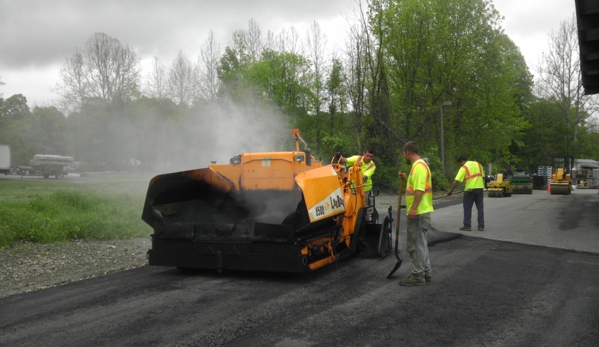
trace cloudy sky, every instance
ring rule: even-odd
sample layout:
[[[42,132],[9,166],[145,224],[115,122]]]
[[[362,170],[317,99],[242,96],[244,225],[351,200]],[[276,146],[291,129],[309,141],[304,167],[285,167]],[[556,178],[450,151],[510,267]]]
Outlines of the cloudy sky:
[[[222,49],[230,43],[231,34],[236,30],[246,30],[249,19],[255,19],[264,34],[270,30],[275,34],[292,26],[303,36],[310,24],[316,20],[328,38],[330,47],[342,46],[346,35],[347,17],[354,13],[359,0],[136,0],[0,0],[0,80],[6,84],[0,87],[0,93],[6,98],[19,93],[27,97],[29,106],[50,104],[58,96],[49,90],[58,80],[59,71],[66,59],[72,56],[76,47],[83,47],[88,39],[96,32],[103,32],[134,48],[142,61],[148,63],[155,55],[168,67],[180,49],[192,60],[196,59],[201,45],[212,29]],[[496,8],[505,18],[502,25],[508,35],[520,48],[530,67],[538,63],[541,53],[546,50],[548,33],[558,28],[560,22],[571,18],[575,11],[574,0],[493,0]]]

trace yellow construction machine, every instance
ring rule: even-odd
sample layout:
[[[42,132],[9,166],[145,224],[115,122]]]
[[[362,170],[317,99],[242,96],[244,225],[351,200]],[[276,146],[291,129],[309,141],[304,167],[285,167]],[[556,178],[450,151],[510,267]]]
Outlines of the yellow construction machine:
[[[487,183],[488,197],[510,197],[513,193],[513,187],[512,183],[508,180],[504,180],[503,174],[498,172],[496,179]]]
[[[379,224],[379,216],[375,206],[375,194],[364,192],[363,179],[359,166],[347,167],[338,163],[338,155],[327,165],[314,159],[297,129],[292,132],[296,145],[296,151],[279,152],[243,153],[232,158],[229,164],[211,164],[206,168],[160,175],[151,179],[142,215],[142,219],[153,228],[152,247],[148,252],[149,265],[177,267],[183,269],[245,270],[301,273],[311,271],[360,252],[367,256],[381,257],[391,253],[391,206],[383,223]],[[305,150],[300,150],[300,141],[304,144]]]
[[[570,177],[570,174],[566,174],[564,168],[557,168],[553,173],[550,182],[550,193],[553,195],[566,195],[571,194],[572,186],[572,181]]]

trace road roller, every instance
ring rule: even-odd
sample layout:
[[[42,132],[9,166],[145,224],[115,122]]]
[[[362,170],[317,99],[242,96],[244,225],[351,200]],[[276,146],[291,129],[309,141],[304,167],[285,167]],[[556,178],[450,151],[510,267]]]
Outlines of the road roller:
[[[510,197],[513,192],[513,187],[512,183],[508,180],[504,180],[502,173],[498,173],[496,180],[487,183],[488,197]]]
[[[533,181],[531,175],[523,171],[515,171],[509,179],[509,180],[513,187],[513,194],[533,194]]]
[[[566,195],[571,194],[572,187],[572,183],[570,175],[566,173],[564,168],[557,168],[553,173],[550,182],[550,193],[553,195]]]

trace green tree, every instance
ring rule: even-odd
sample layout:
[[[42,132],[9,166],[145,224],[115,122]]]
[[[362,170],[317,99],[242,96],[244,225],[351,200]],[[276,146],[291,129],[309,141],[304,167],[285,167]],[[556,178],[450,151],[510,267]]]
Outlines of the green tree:
[[[307,114],[313,94],[309,87],[310,78],[309,73],[309,61],[300,55],[289,53],[282,53],[271,51],[264,51],[260,61],[249,68],[247,75],[248,80],[265,92],[268,99],[273,101],[286,115],[295,116]]]
[[[84,164],[80,168],[84,171],[105,171],[110,170],[105,166],[109,160],[107,154],[110,142],[114,141],[108,127],[109,117],[107,109],[108,101],[96,98],[88,100],[79,111],[71,112],[67,118],[67,122],[70,136],[68,137],[69,147],[72,151],[72,156]]]
[[[566,133],[571,132],[561,120],[560,110],[555,103],[545,99],[539,99],[529,105],[525,113],[526,118],[531,126],[524,131],[522,139],[523,146],[517,154],[527,169],[534,172],[538,166],[552,165],[553,156],[562,156],[566,154],[568,149]]]
[[[453,158],[461,152],[484,163],[502,159],[508,152],[513,141],[527,125],[521,114],[521,105],[527,92],[526,66],[513,64],[524,61],[512,42],[500,31],[500,16],[488,2],[481,0],[394,0],[370,1],[370,27],[383,49],[381,55],[382,65],[376,71],[374,91],[379,91],[371,112],[377,111],[373,119],[387,126],[388,138],[377,136],[395,148],[401,148],[406,140],[416,140],[423,149],[434,148],[440,149],[440,107],[445,100],[453,103],[445,109],[444,126],[447,170],[448,176],[453,170]]]
[[[0,143],[7,144],[11,147],[11,159],[12,165],[27,165],[30,158],[30,154],[33,150],[33,145],[24,134],[27,132],[27,129],[30,125],[30,117],[31,113],[28,105],[26,97],[21,94],[16,94],[4,100],[0,115]]]
[[[329,128],[333,129],[335,125],[335,115],[338,113],[345,113],[347,110],[347,94],[345,88],[343,72],[343,65],[340,59],[333,57],[331,70],[326,82],[328,111],[330,118]]]
[[[599,125],[595,119],[590,119],[585,125],[583,130],[579,138],[579,158],[590,158],[599,159]]]
[[[31,112],[27,103],[27,98],[21,94],[15,94],[10,97],[4,101],[3,110],[3,116],[9,119],[14,120],[22,119],[30,114]]]
[[[35,107],[31,116],[31,131],[29,141],[35,144],[35,152],[38,153],[62,155],[70,155],[68,148],[66,139],[68,136],[66,125],[66,117],[55,107],[50,106],[46,107]]]
[[[16,94],[6,100],[5,115],[1,118],[2,125],[0,132],[1,143],[8,143],[11,147],[11,158],[14,165],[28,165],[34,154],[47,154],[68,155],[67,144],[68,133],[65,125],[65,118],[62,113],[52,106],[46,107],[35,107],[31,113],[26,97],[21,94]]]
[[[241,62],[236,50],[227,46],[220,60],[219,66],[217,70],[219,79],[221,82],[218,92],[219,98],[226,100],[242,100],[247,98],[250,87],[244,79],[244,75],[246,68]]]
[[[351,117],[347,112],[348,99],[343,71],[343,65],[340,59],[333,57],[331,64],[331,68],[325,83],[328,109],[328,112],[322,114],[323,121],[318,124],[313,124],[322,130],[321,139],[321,153],[325,159],[331,157],[338,151],[346,155],[350,155],[350,153],[356,153],[359,149],[352,143],[350,134],[354,133],[351,123]]]

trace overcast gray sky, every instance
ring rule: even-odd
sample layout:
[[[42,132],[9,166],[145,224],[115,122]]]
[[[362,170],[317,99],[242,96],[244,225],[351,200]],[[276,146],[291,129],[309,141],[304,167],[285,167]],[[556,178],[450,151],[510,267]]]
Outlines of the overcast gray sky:
[[[343,45],[347,24],[346,16],[351,16],[357,5],[357,0],[137,0],[0,0],[0,80],[6,84],[0,88],[0,93],[6,98],[19,93],[28,98],[29,106],[50,104],[58,96],[49,90],[58,80],[59,71],[66,59],[72,56],[76,47],[83,47],[88,39],[96,32],[103,32],[134,48],[141,59],[147,62],[156,56],[168,67],[180,49],[192,60],[196,61],[200,46],[212,29],[222,49],[230,43],[231,34],[236,30],[245,30],[250,19],[257,21],[264,35],[269,30],[276,34],[293,26],[303,37],[310,24],[316,20],[327,37],[331,47]],[[495,7],[505,18],[503,24],[506,33],[520,48],[530,68],[537,63],[542,52],[546,51],[548,34],[559,27],[560,21],[569,20],[575,11],[574,0],[494,0]]]

